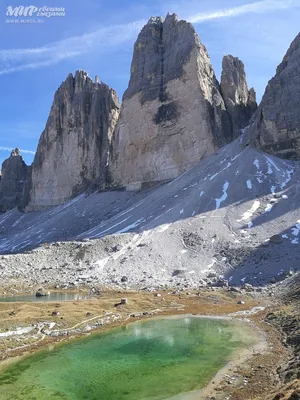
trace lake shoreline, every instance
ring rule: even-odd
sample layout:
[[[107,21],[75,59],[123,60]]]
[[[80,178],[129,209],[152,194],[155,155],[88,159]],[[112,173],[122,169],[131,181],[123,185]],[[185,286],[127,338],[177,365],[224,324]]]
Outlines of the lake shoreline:
[[[218,387],[228,372],[234,367],[248,360],[252,356],[254,352],[264,352],[267,347],[267,338],[264,332],[256,326],[256,324],[245,318],[236,318],[233,316],[196,315],[188,314],[176,314],[172,315],[158,316],[128,323],[128,325],[136,324],[137,322],[144,323],[155,320],[179,320],[183,318],[202,319],[221,321],[230,321],[235,332],[232,340],[237,341],[242,337],[245,342],[241,348],[233,352],[225,366],[218,370],[215,376],[210,380],[209,384],[200,389],[193,391],[179,394],[167,399],[170,400],[195,400],[207,398],[203,396],[211,395]],[[12,360],[8,360],[7,367],[19,361],[23,358],[22,356]],[[76,340],[75,338],[65,343],[60,342],[59,347],[74,343]],[[102,335],[98,332],[89,337]],[[84,340],[89,338],[87,337],[83,338],[81,337],[77,339]],[[248,340],[252,341],[249,345],[245,344]],[[106,332],[111,332],[113,328],[106,330]]]
[[[253,302],[250,309],[245,306],[243,308],[245,315],[233,314],[239,312],[240,308],[236,306],[231,307],[231,312],[220,313],[221,310],[215,307],[209,310],[215,312],[206,313],[202,313],[201,306],[199,310],[200,314],[196,312],[199,307],[191,306],[188,302],[188,297],[180,299],[184,306],[182,310],[175,309],[161,310],[155,315],[142,315],[137,318],[129,318],[114,322],[103,327],[92,331],[92,333],[76,335],[66,338],[52,338],[31,347],[27,351],[16,354],[13,350],[6,360],[0,360],[0,371],[6,368],[13,363],[20,361],[22,358],[42,350],[50,346],[63,346],[75,340],[84,338],[85,336],[96,335],[109,331],[115,327],[127,325],[135,320],[147,321],[150,318],[173,318],[179,315],[192,315],[193,317],[226,319],[239,320],[243,324],[251,325],[253,334],[254,330],[257,338],[257,343],[248,348],[239,350],[233,355],[231,360],[222,368],[218,372],[205,388],[198,390],[194,393],[188,393],[180,395],[186,397],[179,397],[177,396],[173,399],[192,399],[192,395],[197,395],[197,399],[205,399],[209,396],[215,396],[217,392],[219,397],[222,392],[223,383],[232,372],[242,366],[253,358],[256,353],[266,353],[269,343],[275,344],[272,337],[270,341],[270,336],[263,321],[266,311],[260,309],[256,315],[249,312],[253,307],[258,306],[257,302]],[[279,346],[278,342],[275,346]]]

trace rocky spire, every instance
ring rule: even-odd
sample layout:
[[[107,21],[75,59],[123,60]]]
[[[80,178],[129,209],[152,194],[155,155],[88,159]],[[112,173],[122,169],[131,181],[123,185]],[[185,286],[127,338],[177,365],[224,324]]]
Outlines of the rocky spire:
[[[256,97],[256,93],[252,87],[249,91],[248,88],[245,70],[243,62],[238,58],[231,55],[227,55],[223,57],[222,65],[221,86],[221,90],[224,101],[231,120],[234,137],[240,135],[240,130],[246,127],[257,108]]]
[[[4,212],[9,210],[17,206],[21,198],[22,193],[27,177],[28,168],[23,160],[19,149],[17,148],[12,151],[10,157],[4,161],[2,165],[0,185],[0,212]]]
[[[135,182],[145,183],[172,179],[193,166],[206,156],[214,152],[232,138],[231,125],[208,54],[192,25],[185,21],[179,20],[176,14],[168,14],[165,20],[160,17],[152,17],[142,30],[135,44],[129,85],[124,94],[120,119],[113,140],[113,154],[111,168],[111,174],[114,184],[123,186]]]
[[[255,115],[255,119],[250,131],[252,143],[267,152],[284,158],[295,159],[300,159],[300,69],[300,32],[294,40],[276,71],[276,75],[268,82],[264,95]]]
[[[70,74],[55,93],[54,99],[45,129],[41,136],[32,167],[32,172],[30,183],[26,189],[24,205],[28,211],[38,209],[63,203],[93,185],[97,188],[102,187],[105,183],[110,141],[119,113],[119,101],[115,91],[103,83],[89,78],[87,73],[83,71],[77,71],[75,75]]]

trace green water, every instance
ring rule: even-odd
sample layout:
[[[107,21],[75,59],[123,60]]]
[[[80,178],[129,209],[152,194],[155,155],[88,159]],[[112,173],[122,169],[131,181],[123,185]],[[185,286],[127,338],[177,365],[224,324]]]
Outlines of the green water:
[[[12,296],[0,297],[0,302],[51,302],[72,301],[81,300],[86,298],[88,297],[82,294],[78,293],[76,293],[54,292],[47,296],[38,297],[37,298],[35,294],[21,295]]]
[[[219,369],[225,365],[234,350],[249,344],[249,339],[245,339],[244,327],[237,323],[227,320],[181,316],[174,318],[156,319],[134,323],[122,328],[115,329],[108,333],[91,337],[30,356],[11,366],[0,374],[0,400],[136,400],[154,400],[167,399],[178,394],[196,390],[206,385]]]

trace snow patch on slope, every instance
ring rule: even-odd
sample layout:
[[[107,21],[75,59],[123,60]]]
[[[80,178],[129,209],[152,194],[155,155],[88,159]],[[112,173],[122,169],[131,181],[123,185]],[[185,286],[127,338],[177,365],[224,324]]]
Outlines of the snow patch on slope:
[[[223,202],[227,199],[228,195],[227,196],[227,191],[229,187],[229,183],[230,182],[226,181],[223,186],[222,192],[223,190],[223,195],[219,198],[217,198],[215,199],[216,203],[216,209],[219,209],[222,202]]]

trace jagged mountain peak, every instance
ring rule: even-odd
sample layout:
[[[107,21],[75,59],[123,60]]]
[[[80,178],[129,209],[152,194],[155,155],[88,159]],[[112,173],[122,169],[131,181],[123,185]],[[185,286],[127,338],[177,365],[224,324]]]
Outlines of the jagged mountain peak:
[[[21,156],[21,152],[19,148],[16,147],[16,148],[11,151],[10,157],[16,157]]]
[[[252,87],[249,91],[248,88],[244,63],[237,57],[230,55],[224,55],[222,62],[221,90],[227,110],[230,116],[232,125],[233,136],[238,136],[241,130],[247,126],[251,118],[257,109],[256,96],[255,90]]]
[[[277,68],[275,76],[269,81],[261,102],[255,115],[254,122],[251,127],[251,143],[255,146],[269,153],[285,158],[299,160],[300,158],[300,99],[299,95],[300,87],[300,32],[290,46],[282,61]]]
[[[175,14],[169,14],[165,19],[154,17],[141,31],[134,46],[129,86],[124,94],[121,114],[113,139],[111,164],[110,168],[112,180],[117,186],[140,185],[173,179],[231,140],[233,136],[229,115],[220,92],[220,87],[213,70],[207,50],[201,42],[192,24],[178,19]]]
[[[10,156],[3,162],[1,170],[0,181],[0,213],[5,212],[17,206],[22,196],[23,189],[25,185],[26,181],[28,177],[28,173],[30,168],[26,165],[23,159],[19,148],[14,148],[11,152]]]
[[[100,189],[105,185],[107,172],[107,163],[112,133],[118,118],[120,105],[116,92],[97,78],[94,82],[85,71],[79,70],[74,74],[69,74],[67,78],[56,91],[48,120],[44,131],[41,136],[32,167],[32,176],[24,197],[27,212],[38,209],[60,204],[91,187]]]

